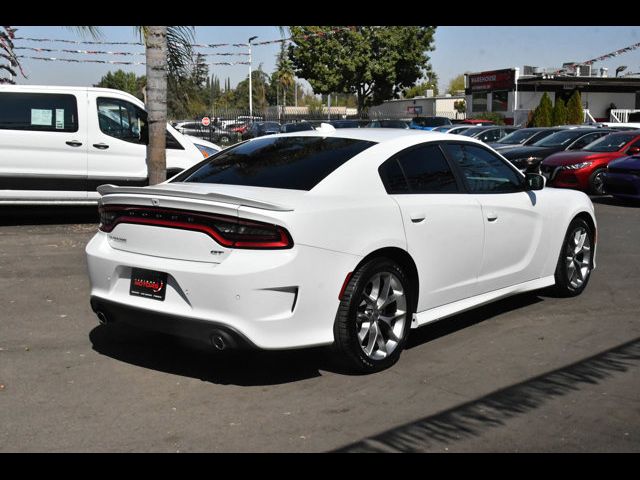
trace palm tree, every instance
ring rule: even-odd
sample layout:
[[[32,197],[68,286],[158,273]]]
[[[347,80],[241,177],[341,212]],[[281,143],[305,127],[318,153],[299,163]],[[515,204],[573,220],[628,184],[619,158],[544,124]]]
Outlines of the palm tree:
[[[284,42],[282,42],[280,51],[278,58],[275,75],[279,84],[283,87],[283,106],[286,107],[286,94],[287,90],[295,81],[295,75],[292,63],[288,56],[287,51],[286,53]]]

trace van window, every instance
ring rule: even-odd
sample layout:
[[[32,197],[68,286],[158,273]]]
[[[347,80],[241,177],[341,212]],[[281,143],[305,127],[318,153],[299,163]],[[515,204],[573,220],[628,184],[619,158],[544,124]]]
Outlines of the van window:
[[[128,142],[142,144],[147,144],[148,135],[147,124],[147,113],[140,108],[128,102],[119,99],[99,97],[97,101],[98,117],[100,129],[106,135]]]
[[[22,130],[56,132],[78,132],[78,126],[77,101],[75,96],[70,94],[1,92],[0,97],[0,129],[7,130]]]

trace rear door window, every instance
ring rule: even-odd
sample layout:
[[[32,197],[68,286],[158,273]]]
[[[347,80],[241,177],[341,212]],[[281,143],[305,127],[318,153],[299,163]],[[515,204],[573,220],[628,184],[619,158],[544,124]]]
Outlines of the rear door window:
[[[55,132],[78,132],[78,124],[77,101],[75,95],[67,94],[6,92],[0,92],[0,129],[7,130],[21,130]]]

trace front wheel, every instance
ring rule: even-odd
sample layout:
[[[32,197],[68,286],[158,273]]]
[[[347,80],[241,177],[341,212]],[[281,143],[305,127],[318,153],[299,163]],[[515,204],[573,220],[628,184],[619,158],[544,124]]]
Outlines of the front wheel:
[[[413,301],[408,277],[400,265],[390,259],[378,258],[366,263],[354,273],[345,290],[339,307],[334,326],[334,348],[341,363],[351,370],[360,373],[372,373],[388,368],[398,360],[406,342],[413,312]]]
[[[596,195],[604,195],[604,175],[607,169],[598,169],[592,173],[589,178],[589,190],[591,194]]]
[[[593,232],[590,226],[581,218],[576,218],[570,223],[562,246],[557,265],[555,274],[556,286],[555,284],[556,293],[562,296],[567,297],[579,295],[586,288],[593,266],[593,251],[594,245],[593,236]]]

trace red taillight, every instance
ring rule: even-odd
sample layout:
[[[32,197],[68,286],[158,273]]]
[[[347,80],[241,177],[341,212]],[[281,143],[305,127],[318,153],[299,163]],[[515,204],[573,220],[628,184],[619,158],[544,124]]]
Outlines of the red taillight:
[[[265,249],[287,249],[293,247],[293,240],[286,229],[277,225],[242,219],[231,216],[181,210],[119,205],[99,206],[100,222],[99,229],[104,232],[111,232],[119,223],[129,223],[197,231],[208,235],[221,245],[228,248]]]

